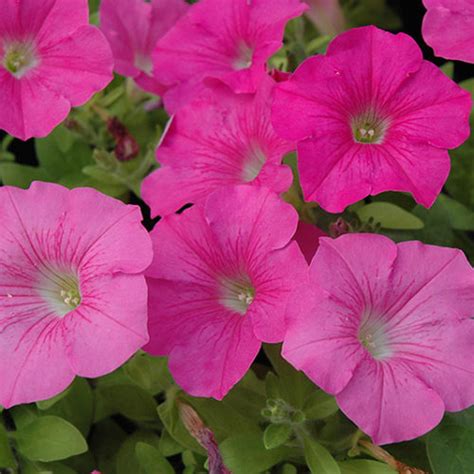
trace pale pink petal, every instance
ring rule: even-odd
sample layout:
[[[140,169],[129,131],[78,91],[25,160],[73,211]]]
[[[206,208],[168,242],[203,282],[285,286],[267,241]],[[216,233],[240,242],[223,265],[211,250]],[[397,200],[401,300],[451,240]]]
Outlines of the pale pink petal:
[[[8,319],[0,315],[0,371],[2,375],[2,382],[0,386],[0,404],[7,409],[12,406],[50,398],[64,390],[73,380],[75,375],[66,356],[65,349],[65,329],[62,320],[55,317],[38,295],[32,296],[23,296],[19,288],[10,288],[0,285],[0,311],[4,314],[8,311]],[[14,296],[8,297],[4,291],[12,292]]]
[[[120,366],[148,341],[147,324],[147,290],[145,279],[142,275],[116,275],[99,278],[85,278],[81,286],[82,298],[81,305],[73,312],[65,316],[64,323],[64,335],[67,340],[67,355],[74,372],[80,376],[94,378],[110,372]]]
[[[444,414],[444,403],[436,392],[430,388],[414,374],[403,360],[394,360],[387,364],[377,362],[366,356],[365,360],[357,368],[352,379],[343,391],[337,395],[336,399],[341,410],[378,444],[388,444],[402,440],[409,440],[419,437],[437,426]]]
[[[44,86],[40,81],[37,76],[33,74],[21,81],[17,80],[6,71],[0,67],[0,108],[2,112],[0,116],[0,128],[12,135],[26,141],[31,136],[40,137],[48,135],[54,127],[66,118],[71,108],[70,102],[59,94]]]
[[[346,308],[313,285],[304,285],[293,294],[288,303],[286,315],[288,325],[282,351],[283,357],[299,370],[304,371],[319,387],[332,394],[336,394],[343,390],[352,377],[355,369],[364,357],[364,353],[357,338],[354,334],[360,322],[359,318],[355,316],[351,308]]]
[[[250,276],[258,290],[253,302],[248,311],[248,315],[251,319],[255,335],[263,342],[274,343],[283,341],[286,330],[285,315],[288,298],[295,287],[302,284],[307,279],[307,265],[297,244],[294,241],[280,251],[262,257],[260,262],[254,264]]]

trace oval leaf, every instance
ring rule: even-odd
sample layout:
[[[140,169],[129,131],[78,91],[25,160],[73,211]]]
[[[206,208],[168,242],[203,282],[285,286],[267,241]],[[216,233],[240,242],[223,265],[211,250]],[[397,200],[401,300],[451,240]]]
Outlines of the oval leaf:
[[[266,449],[272,449],[276,447],[280,446],[286,442],[290,437],[292,433],[292,428],[287,424],[271,424],[265,429],[263,438]]]
[[[386,229],[413,230],[422,229],[424,225],[420,219],[409,212],[400,207],[388,202],[373,202],[355,211],[362,222],[367,222],[371,217],[376,223],[380,223],[381,226]]]
[[[312,439],[306,436],[304,439],[304,453],[307,464],[312,474],[341,474],[341,471],[336,461],[326,448]]]
[[[27,458],[33,461],[42,461],[46,462],[64,459],[86,452],[88,448],[87,444],[81,433],[71,424],[61,418],[52,416],[45,416],[38,418],[24,427],[16,433],[16,438],[18,450]]]

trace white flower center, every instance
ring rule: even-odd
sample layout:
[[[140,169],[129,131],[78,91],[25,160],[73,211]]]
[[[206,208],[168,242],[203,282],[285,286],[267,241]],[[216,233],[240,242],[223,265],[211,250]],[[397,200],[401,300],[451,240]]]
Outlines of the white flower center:
[[[251,144],[247,155],[244,160],[242,172],[242,177],[243,181],[247,183],[253,181],[259,174],[266,161],[266,157],[264,153],[259,145],[255,143],[256,144]]]
[[[22,78],[27,72],[35,67],[39,64],[39,60],[36,54],[33,43],[29,41],[23,42],[13,42],[4,45],[4,50],[5,52],[3,60],[3,64],[6,70],[8,70],[12,75],[18,79]]]
[[[62,317],[73,310],[80,306],[82,298],[78,276],[74,272],[66,271],[58,271],[54,270],[49,267],[44,267],[40,269],[40,277],[38,283],[38,291],[40,295],[51,308],[57,317]]]
[[[233,70],[242,70],[247,69],[252,66],[253,54],[253,49],[248,46],[244,43],[240,43],[238,47],[237,54],[235,58],[232,63]]]
[[[379,144],[383,143],[389,124],[387,119],[379,116],[379,114],[370,109],[367,112],[353,116],[351,125],[353,136],[355,141],[362,144]]]
[[[383,360],[389,358],[393,353],[388,335],[386,331],[386,324],[381,317],[372,311],[366,310],[362,318],[361,324],[359,328],[358,339],[368,352],[377,360]]]
[[[255,296],[255,288],[247,277],[233,279],[225,278],[221,281],[219,302],[226,308],[238,313],[241,315],[245,315],[249,307],[253,303]]]

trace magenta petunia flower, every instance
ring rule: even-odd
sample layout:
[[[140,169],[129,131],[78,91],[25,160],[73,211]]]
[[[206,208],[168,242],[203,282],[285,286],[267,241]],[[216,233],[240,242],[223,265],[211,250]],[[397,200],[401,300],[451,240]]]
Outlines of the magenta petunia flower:
[[[311,262],[319,246],[319,241],[320,237],[324,237],[328,235],[323,231],[314,225],[303,221],[300,221],[294,236],[294,239],[298,244],[308,264]]]
[[[144,349],[155,355],[169,355],[169,367],[177,383],[192,395],[222,399],[236,382],[243,377],[260,349],[261,342],[282,342],[286,327],[284,314],[288,296],[292,289],[306,277],[307,265],[296,243],[288,243],[296,229],[298,218],[295,210],[267,189],[243,185],[217,191],[211,195],[204,205],[195,206],[180,215],[170,215],[159,222],[151,234],[155,253],[153,262],[147,273],[150,296],[149,301],[149,320],[150,342]]]
[[[100,8],[101,29],[109,40],[115,60],[115,69],[119,74],[133,78],[138,85],[145,90],[159,95],[163,94],[165,90],[164,86],[154,79],[152,73],[153,65],[151,56],[157,42],[176,22],[187,10],[189,6],[184,0],[154,0],[150,3],[146,3],[145,0],[102,0]]]
[[[415,41],[405,34],[394,35],[370,26],[351,30],[337,37],[330,45],[326,55],[309,58],[300,66],[289,80],[276,85],[272,117],[275,129],[282,137],[298,141],[298,154],[301,185],[306,200],[315,200],[328,212],[341,212],[349,205],[367,196],[390,190],[411,192],[418,203],[430,207],[439,193],[449,174],[450,162],[447,150],[458,146],[469,137],[470,94],[459,87],[432,64],[423,60],[421,52]]]
[[[422,31],[425,41],[433,48],[436,55],[444,58],[465,61],[465,62],[474,63],[474,4],[473,0],[423,0],[424,5],[428,9],[423,21]]]
[[[102,89],[112,80],[113,58],[107,41],[98,29],[88,24],[88,0],[4,0],[2,4],[2,11],[0,17],[0,111],[0,127],[12,135],[25,140],[31,137],[41,137],[46,135],[68,115],[71,107],[84,104],[96,92]]]
[[[0,240],[0,404],[5,407],[50,398],[65,389],[76,375],[87,377],[97,377],[116,369],[147,341],[147,289],[143,272],[152,260],[151,239],[141,224],[141,214],[138,207],[126,205],[86,187],[69,190],[58,185],[36,182],[27,190],[8,187],[0,188],[0,213],[2,224]]]
[[[154,73],[159,82],[172,88],[163,96],[168,111],[174,112],[197,94],[203,87],[203,80],[210,78],[221,80],[237,93],[254,93],[266,72],[266,62],[282,45],[283,33],[287,21],[300,15],[308,7],[300,0],[232,0],[201,0],[190,9],[164,37],[159,40],[153,56]]]
[[[206,90],[200,97],[180,110],[173,118],[157,150],[157,159],[163,166],[144,180],[142,191],[145,201],[150,205],[153,215],[166,215],[174,212],[187,203],[196,203],[207,197],[211,192],[221,187],[248,183],[257,186],[265,186],[279,193],[287,190],[291,186],[292,176],[290,168],[281,164],[283,156],[295,148],[295,144],[278,137],[273,129],[270,119],[271,94],[274,83],[270,78],[265,77],[256,95],[242,94],[236,95],[223,85],[216,85],[211,89]]]
[[[309,284],[293,295],[288,306],[288,327],[282,355],[298,369],[302,370],[324,390],[335,396],[341,410],[378,444],[405,441],[422,435],[438,425],[445,411],[459,411],[474,404],[474,323],[472,319],[474,298],[474,272],[461,251],[414,242],[395,243],[383,236],[371,234],[348,234],[335,239],[323,238],[310,267]]]

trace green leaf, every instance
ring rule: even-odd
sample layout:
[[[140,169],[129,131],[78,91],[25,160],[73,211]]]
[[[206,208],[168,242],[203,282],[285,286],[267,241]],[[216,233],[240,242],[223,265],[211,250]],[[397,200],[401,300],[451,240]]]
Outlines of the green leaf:
[[[283,460],[294,451],[284,447],[279,447],[268,451],[263,444],[262,434],[238,434],[228,438],[220,444],[220,449],[224,463],[233,474],[256,474],[269,469]]]
[[[50,408],[62,399],[68,394],[71,389],[72,386],[70,386],[62,392],[55,396],[49,399],[36,402],[37,407],[41,410],[47,410]]]
[[[84,379],[77,377],[72,384],[55,403],[48,408],[43,410],[46,415],[50,415],[57,416],[64,419],[72,424],[82,432],[83,436],[87,437],[93,420],[94,403],[92,391],[88,382]]]
[[[310,394],[304,405],[303,410],[308,420],[317,420],[326,418],[331,415],[338,411],[338,406],[336,402],[335,398],[321,390],[316,390]]]
[[[21,454],[33,461],[42,461],[46,462],[64,459],[84,452],[88,449],[86,441],[78,430],[68,422],[58,417],[50,416],[45,416],[38,418],[16,432],[17,447]]]
[[[428,456],[433,470],[433,474],[472,474],[474,463],[474,407],[463,412],[452,414],[446,414],[442,423],[428,435],[426,439]]]
[[[0,468],[15,468],[16,464],[10,444],[7,432],[4,427],[0,421]]]
[[[391,468],[386,464],[380,462],[369,460],[351,460],[338,463],[340,470],[341,474],[396,474],[396,471]]]
[[[140,350],[124,367],[124,371],[133,381],[152,394],[155,395],[167,389],[173,384],[173,380],[167,366],[167,358],[163,357],[154,357]]]
[[[461,203],[445,195],[441,194],[438,199],[440,205],[444,207],[451,226],[454,229],[466,231],[470,231],[474,230],[474,212],[467,207]]]
[[[294,408],[301,409],[309,395],[315,391],[315,385],[301,372],[296,370],[281,357],[281,345],[273,344],[265,344],[264,349],[265,353],[270,360],[274,369],[278,376],[277,384],[271,388],[278,390],[278,397],[271,395],[272,399],[280,397],[286,401]]]
[[[152,395],[142,388],[137,385],[131,384],[119,384],[115,385],[108,385],[100,387],[101,394],[110,406],[117,412],[133,420],[144,421],[152,421],[157,419],[156,408],[156,403]]]
[[[115,474],[116,461],[116,457],[121,447],[127,438],[127,434],[125,432],[116,422],[109,418],[94,425],[94,429],[91,436],[90,443],[90,449],[94,454],[96,461],[96,465],[99,471],[112,474]]]
[[[451,161],[451,171],[447,182],[446,187],[450,195],[458,201],[469,207],[470,209],[474,209],[474,134],[471,134],[468,140],[459,148],[450,151]],[[464,87],[469,83],[470,92],[474,95],[474,78],[459,84]],[[471,128],[474,128],[474,113],[471,117]]]
[[[174,474],[174,470],[170,463],[161,455],[158,449],[148,444],[142,442],[138,442],[135,448],[135,454],[140,465],[146,474]]]
[[[47,180],[48,175],[41,168],[15,163],[0,163],[0,178],[4,185],[9,185],[19,187],[24,189],[28,188],[33,181],[42,181]]]
[[[314,440],[307,436],[304,436],[304,453],[307,464],[312,474],[340,474],[341,471],[336,461],[326,448]]]
[[[272,449],[282,445],[287,442],[292,434],[292,429],[290,425],[286,424],[271,424],[266,427],[263,437],[264,444],[266,449]]]
[[[401,208],[394,204],[387,202],[373,202],[355,211],[362,222],[367,222],[371,217],[376,223],[380,223],[381,227],[387,229],[395,229],[414,230],[423,228],[423,223],[420,219],[404,209]]]
[[[137,431],[126,439],[117,454],[116,461],[116,470],[117,474],[147,474],[148,472],[140,463],[137,457],[136,447],[140,443],[144,443],[158,449],[159,439],[155,433],[148,431]],[[158,474],[159,470],[154,471]]]

